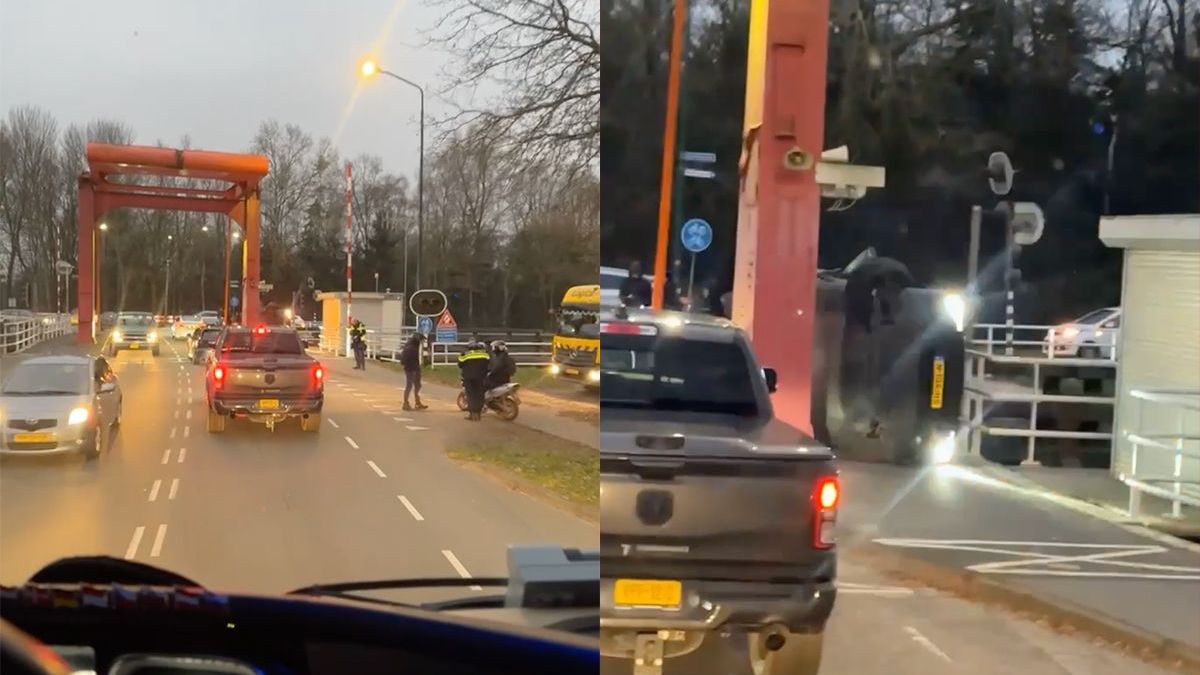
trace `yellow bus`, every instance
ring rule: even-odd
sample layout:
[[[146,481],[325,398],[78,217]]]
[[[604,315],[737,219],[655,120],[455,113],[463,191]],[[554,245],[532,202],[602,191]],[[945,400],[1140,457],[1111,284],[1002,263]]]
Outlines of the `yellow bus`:
[[[550,373],[556,376],[577,380],[589,386],[598,386],[600,381],[599,362],[600,337],[599,332],[599,313],[601,298],[600,284],[576,286],[567,290],[562,300],[558,315],[558,326],[552,343],[553,349]]]

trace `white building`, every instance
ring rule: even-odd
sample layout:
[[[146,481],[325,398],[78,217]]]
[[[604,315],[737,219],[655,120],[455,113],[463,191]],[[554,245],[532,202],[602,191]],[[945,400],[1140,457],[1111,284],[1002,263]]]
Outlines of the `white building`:
[[[399,336],[405,323],[405,300],[402,294],[394,293],[353,292],[351,299],[349,315],[362,321],[367,329],[374,334],[392,337]],[[347,336],[347,294],[343,292],[322,292],[317,297],[322,305],[321,321],[323,343],[341,353],[345,351]]]
[[[1176,397],[1200,406],[1200,214],[1102,217],[1098,236],[1108,247],[1124,249],[1121,303],[1123,312],[1118,344],[1118,368],[1111,471],[1114,476],[1180,477],[1186,482],[1200,483],[1200,460],[1185,457],[1176,467],[1175,452],[1139,449],[1135,473],[1128,433],[1167,433],[1200,438],[1200,410],[1157,403],[1148,404],[1130,393],[1136,390],[1159,390],[1195,394]],[[1186,451],[1197,453],[1200,442],[1190,440],[1182,445]],[[1173,490],[1173,482],[1158,484]]]

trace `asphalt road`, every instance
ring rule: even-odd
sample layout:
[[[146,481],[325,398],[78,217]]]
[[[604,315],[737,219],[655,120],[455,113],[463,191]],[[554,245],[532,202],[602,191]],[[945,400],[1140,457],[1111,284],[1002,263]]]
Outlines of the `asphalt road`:
[[[820,675],[1047,675],[1166,675],[1171,672],[1079,637],[1060,634],[1044,626],[1006,613],[930,590],[901,585],[879,575],[845,555],[839,563],[840,588],[837,603],[826,632]],[[685,656],[666,661],[665,675],[751,675],[742,635],[734,634]],[[602,662],[601,675],[623,675],[631,672],[630,663],[607,659]]]
[[[464,423],[450,401],[439,401],[419,419],[399,413],[399,390],[370,380],[343,364],[331,364],[322,429],[316,434],[302,433],[294,423],[280,426],[273,433],[258,424],[231,423],[224,434],[206,433],[202,369],[186,361],[184,344],[170,342],[156,359],[148,352],[121,352],[113,361],[124,395],[124,421],[98,461],[6,459],[0,472],[0,583],[18,583],[55,558],[72,555],[101,554],[130,558],[171,569],[215,590],[277,592],[319,582],[411,577],[506,576],[505,551],[512,543],[549,543],[592,548],[598,546],[597,527],[453,462],[443,455],[441,427]]]

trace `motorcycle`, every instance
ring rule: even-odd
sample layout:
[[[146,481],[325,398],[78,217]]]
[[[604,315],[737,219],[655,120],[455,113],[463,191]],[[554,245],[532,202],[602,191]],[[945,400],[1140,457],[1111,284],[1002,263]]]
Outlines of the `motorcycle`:
[[[515,420],[519,413],[520,400],[517,391],[521,385],[517,383],[509,383],[488,389],[485,395],[484,408],[494,411],[501,420],[508,421]],[[467,411],[468,407],[465,388],[461,388],[457,400],[457,405],[461,411]]]

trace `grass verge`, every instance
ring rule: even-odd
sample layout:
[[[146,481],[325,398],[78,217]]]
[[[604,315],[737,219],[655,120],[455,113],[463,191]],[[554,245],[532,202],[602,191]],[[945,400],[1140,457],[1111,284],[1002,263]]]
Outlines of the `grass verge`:
[[[549,374],[545,368],[529,366],[518,368],[512,380],[526,388],[546,390],[563,387],[565,383],[559,381]],[[459,368],[452,366],[442,366],[437,368],[429,367],[425,368],[422,376],[425,380],[439,384],[455,387],[460,386],[460,379]]]
[[[489,424],[485,421],[483,430],[486,438],[467,437],[448,439],[447,454],[455,460],[474,465],[514,488],[546,499],[592,522],[598,521],[599,473],[599,456],[595,449],[516,425]]]

